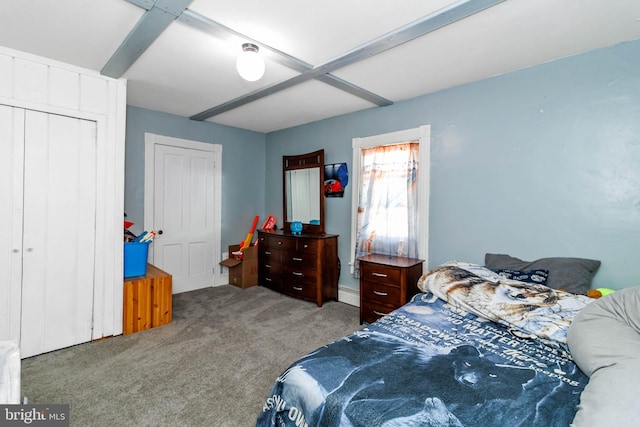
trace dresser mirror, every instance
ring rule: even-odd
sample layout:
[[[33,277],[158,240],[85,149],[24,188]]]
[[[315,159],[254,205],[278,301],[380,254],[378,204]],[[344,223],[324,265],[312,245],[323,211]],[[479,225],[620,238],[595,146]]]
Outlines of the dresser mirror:
[[[301,222],[303,226],[303,232],[316,233],[325,233],[325,199],[323,191],[324,177],[324,149],[310,153],[292,156],[283,156],[283,178],[284,226],[285,230],[290,230],[291,223],[295,221]]]

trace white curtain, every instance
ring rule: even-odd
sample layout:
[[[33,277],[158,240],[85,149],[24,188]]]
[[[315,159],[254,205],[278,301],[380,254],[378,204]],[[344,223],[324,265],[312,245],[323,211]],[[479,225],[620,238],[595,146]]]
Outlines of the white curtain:
[[[359,196],[357,219],[356,257],[373,253],[414,258],[418,258],[418,184],[419,162],[419,145],[416,141],[362,149]],[[356,264],[354,274],[359,278],[359,268]]]

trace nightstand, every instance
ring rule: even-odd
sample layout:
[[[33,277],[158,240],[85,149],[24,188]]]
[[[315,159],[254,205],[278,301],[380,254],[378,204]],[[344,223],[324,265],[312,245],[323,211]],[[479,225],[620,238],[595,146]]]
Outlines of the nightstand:
[[[394,310],[407,303],[415,294],[419,293],[417,286],[418,280],[422,274],[422,266],[423,260],[375,254],[371,254],[358,258],[360,265],[360,323],[366,322],[371,323]]]

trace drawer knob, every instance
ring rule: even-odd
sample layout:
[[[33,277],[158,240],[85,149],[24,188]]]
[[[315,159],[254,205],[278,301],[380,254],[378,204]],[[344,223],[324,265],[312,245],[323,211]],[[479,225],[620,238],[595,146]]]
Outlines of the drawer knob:
[[[271,268],[272,266],[268,264],[265,264],[265,268]]]
[[[388,294],[389,293],[385,292],[374,290],[373,293],[380,296],[387,296]]]
[[[269,251],[268,251],[263,252],[267,255],[271,255],[272,253]]]
[[[297,291],[302,291],[302,288],[300,287],[295,287],[294,285],[293,289]]]
[[[273,280],[270,278],[265,278],[265,281],[270,282]]]
[[[387,277],[387,274],[374,272],[372,274],[373,276],[382,277]]]
[[[294,261],[300,261],[304,260],[302,258],[294,257],[291,259]]]
[[[284,243],[282,241],[278,241],[277,243],[278,245],[282,245]]]
[[[303,273],[299,272],[294,272],[296,271],[292,272],[293,275],[298,276],[303,276]]]

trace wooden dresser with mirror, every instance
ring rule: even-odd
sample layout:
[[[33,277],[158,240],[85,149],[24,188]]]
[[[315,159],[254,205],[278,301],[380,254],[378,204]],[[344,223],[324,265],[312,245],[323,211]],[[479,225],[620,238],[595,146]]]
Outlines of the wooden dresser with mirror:
[[[338,235],[325,233],[325,198],[323,190],[324,180],[324,150],[295,156],[283,156],[283,207],[284,227],[279,230],[258,230],[258,284],[287,295],[314,302],[320,307],[326,300],[337,300],[338,294],[339,265],[338,254]],[[302,224],[302,231],[298,233],[291,233],[291,225],[294,221]]]

